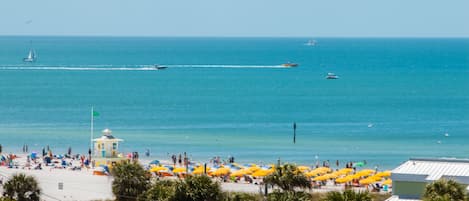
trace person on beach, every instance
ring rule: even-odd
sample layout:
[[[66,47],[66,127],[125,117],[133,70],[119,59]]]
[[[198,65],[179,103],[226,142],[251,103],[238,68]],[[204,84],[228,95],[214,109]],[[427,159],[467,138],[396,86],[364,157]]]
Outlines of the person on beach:
[[[182,164],[182,156],[180,153],[178,159],[179,166],[183,165]]]
[[[171,156],[174,166],[176,166],[177,160],[177,158],[175,154],[174,154]]]
[[[2,145],[0,143],[0,155],[2,152]]]
[[[69,155],[67,156],[71,156],[72,152],[72,149],[70,145],[68,148],[67,154]]]

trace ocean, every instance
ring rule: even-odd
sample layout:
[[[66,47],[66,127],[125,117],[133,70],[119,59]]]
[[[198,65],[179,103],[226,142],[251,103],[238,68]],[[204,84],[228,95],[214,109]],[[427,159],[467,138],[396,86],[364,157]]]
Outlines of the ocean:
[[[366,161],[368,167],[390,169],[411,157],[469,157],[469,75],[469,39],[419,38],[318,38],[315,46],[304,45],[310,38],[194,38],[148,37],[79,37],[1,36],[0,41],[0,142],[4,152],[20,152],[24,143],[37,152],[48,144],[55,153],[64,152],[70,145],[74,152],[86,153],[90,139],[90,111],[92,107],[101,114],[94,122],[96,138],[104,128],[110,128],[115,136],[124,139],[119,150],[126,152],[151,150],[152,158],[168,160],[170,155],[186,152],[194,160],[205,162],[218,155],[225,159],[233,155],[238,162],[271,163],[281,161],[307,165],[326,160],[334,161]],[[22,63],[31,47],[36,50],[39,59],[34,63]],[[166,70],[148,70],[149,64],[168,66]],[[284,68],[280,65],[287,62],[299,63],[297,68]],[[325,79],[326,73],[334,73],[340,77],[334,80]],[[293,143],[293,122],[297,124],[296,143]]]

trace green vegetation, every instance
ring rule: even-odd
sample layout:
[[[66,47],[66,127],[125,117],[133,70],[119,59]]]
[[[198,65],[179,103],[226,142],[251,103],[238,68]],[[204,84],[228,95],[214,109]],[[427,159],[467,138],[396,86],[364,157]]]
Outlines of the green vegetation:
[[[217,201],[223,199],[223,195],[220,184],[211,180],[208,176],[203,175],[201,176],[191,176],[187,177],[183,180],[179,181],[176,185],[175,193],[173,198],[178,201]]]
[[[426,186],[423,198],[424,201],[460,201],[467,200],[467,196],[465,193],[464,187],[460,184],[453,180],[440,179],[440,180],[431,183]]]
[[[270,176],[265,177],[264,181],[265,183],[270,185],[277,186],[283,190],[283,191],[294,192],[296,188],[311,188],[311,184],[307,177],[301,172],[298,171],[296,166],[291,164],[286,164],[284,165],[276,168],[273,174],[269,175]]]
[[[20,174],[15,175],[4,184],[3,187],[4,192],[3,194],[6,198],[1,199],[3,200],[32,201],[39,201],[40,199],[40,189],[38,183],[35,178],[31,176],[27,176],[24,174],[20,173]]]
[[[124,162],[116,164],[113,168],[111,172],[114,177],[114,180],[112,184],[112,191],[116,198],[116,201],[137,201],[138,197],[144,194],[150,187],[150,175],[143,168],[140,164],[133,162]]]
[[[361,192],[356,192],[351,190],[347,190],[343,192],[330,192],[326,194],[326,198],[322,200],[325,201],[372,201],[372,199],[370,195],[367,191]]]

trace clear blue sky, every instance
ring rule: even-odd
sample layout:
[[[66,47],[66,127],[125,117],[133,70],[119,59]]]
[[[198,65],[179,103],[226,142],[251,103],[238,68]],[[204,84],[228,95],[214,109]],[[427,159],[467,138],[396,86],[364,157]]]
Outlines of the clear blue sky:
[[[0,2],[0,35],[96,35],[119,36],[270,36],[293,37],[297,36],[316,37],[469,37],[469,0],[320,0],[134,0],[5,0]]]

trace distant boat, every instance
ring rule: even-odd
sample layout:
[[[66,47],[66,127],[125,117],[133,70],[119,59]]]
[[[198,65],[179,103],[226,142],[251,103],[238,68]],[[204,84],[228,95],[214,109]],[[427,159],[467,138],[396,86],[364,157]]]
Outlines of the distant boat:
[[[317,42],[315,41],[317,40],[310,40],[306,43],[304,44],[307,46],[315,46]]]
[[[152,67],[156,70],[163,70],[167,68],[166,66],[155,65]]]
[[[284,67],[289,67],[287,68],[292,67],[296,67],[299,65],[295,63],[293,63],[288,62],[281,65]]]
[[[27,57],[25,58],[23,58],[23,62],[35,62],[37,59],[37,55],[34,49],[30,49]]]
[[[328,73],[326,77],[326,79],[337,79],[340,77],[338,76],[333,73]]]

